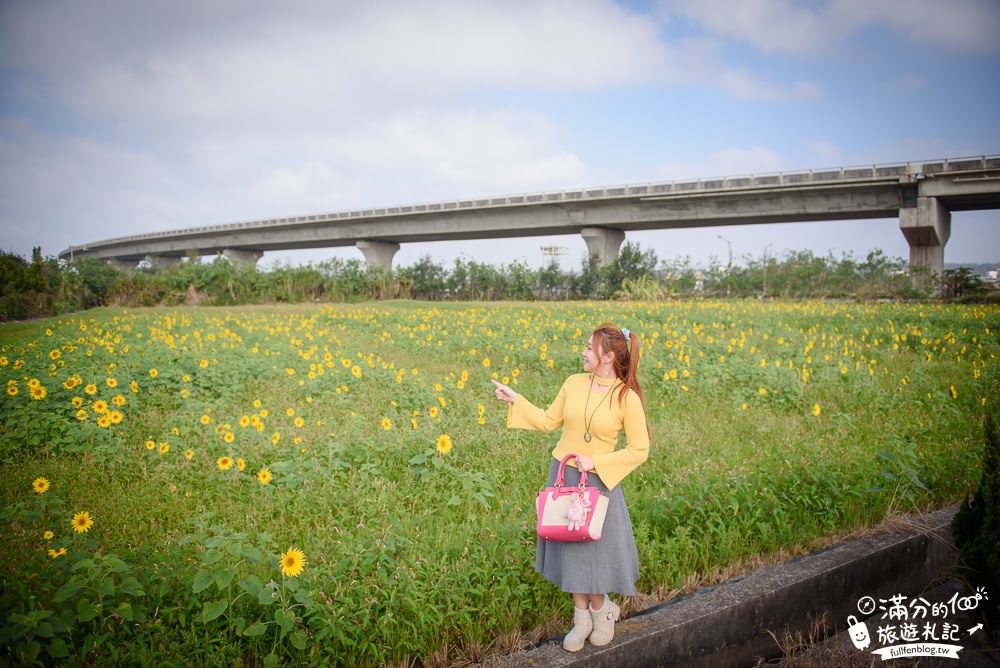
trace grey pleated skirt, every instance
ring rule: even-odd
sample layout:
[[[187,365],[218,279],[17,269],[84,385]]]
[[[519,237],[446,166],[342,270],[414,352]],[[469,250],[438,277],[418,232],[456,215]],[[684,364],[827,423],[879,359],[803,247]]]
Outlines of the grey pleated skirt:
[[[588,472],[588,486],[596,486],[610,498],[602,536],[599,541],[575,543],[537,540],[535,570],[566,593],[603,594],[613,592],[629,596],[636,595],[635,584],[639,577],[639,561],[628,510],[620,485],[610,492],[595,472]],[[576,468],[566,465],[564,484],[576,486],[579,482],[580,474]],[[547,486],[554,486],[560,462],[552,457]]]

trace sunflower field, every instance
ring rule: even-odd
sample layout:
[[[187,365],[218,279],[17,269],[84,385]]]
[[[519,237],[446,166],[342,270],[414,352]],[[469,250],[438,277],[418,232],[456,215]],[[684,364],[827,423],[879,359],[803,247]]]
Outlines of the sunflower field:
[[[558,436],[505,428],[506,405],[495,400],[491,378],[510,385],[538,405],[547,405],[567,375],[581,371],[581,348],[598,322],[612,320],[642,337],[640,371],[653,433],[649,460],[624,481],[643,569],[639,589],[653,597],[760,555],[808,549],[822,539],[878,523],[895,512],[938,507],[961,498],[979,480],[983,412],[997,403],[1000,307],[905,303],[763,302],[754,300],[605,303],[439,303],[396,301],[365,304],[92,310],[60,318],[0,325],[0,499],[2,503],[0,661],[16,664],[321,665],[445,665],[479,660],[558,630],[573,603],[534,572],[534,496],[545,481],[549,454]]]

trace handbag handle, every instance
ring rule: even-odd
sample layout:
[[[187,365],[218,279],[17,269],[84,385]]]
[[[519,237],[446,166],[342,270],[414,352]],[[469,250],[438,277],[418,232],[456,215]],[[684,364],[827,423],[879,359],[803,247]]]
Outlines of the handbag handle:
[[[567,465],[569,460],[577,457],[578,455],[574,453],[570,453],[563,457],[560,463],[557,475],[556,484],[557,487],[564,487],[564,482],[565,468]],[[585,487],[587,482],[587,472],[580,469],[580,487]]]

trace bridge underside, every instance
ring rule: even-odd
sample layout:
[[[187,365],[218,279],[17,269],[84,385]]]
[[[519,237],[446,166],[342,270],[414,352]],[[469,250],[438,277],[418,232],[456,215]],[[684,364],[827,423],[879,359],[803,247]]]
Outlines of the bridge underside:
[[[400,243],[581,234],[602,265],[614,260],[627,231],[886,218],[899,217],[901,230],[911,247],[911,265],[923,264],[938,272],[943,271],[943,250],[950,234],[950,211],[1000,208],[1000,160],[982,160],[982,168],[914,176],[885,176],[878,178],[842,179],[831,182],[775,185],[770,187],[724,188],[555,202],[543,201],[504,206],[484,206],[401,213],[399,208],[376,214],[316,216],[275,222],[238,224],[124,238],[66,250],[60,256],[94,256],[126,264],[147,260],[155,264],[169,263],[185,256],[222,254],[234,261],[255,263],[264,251],[354,246],[362,250],[368,263],[389,268]]]

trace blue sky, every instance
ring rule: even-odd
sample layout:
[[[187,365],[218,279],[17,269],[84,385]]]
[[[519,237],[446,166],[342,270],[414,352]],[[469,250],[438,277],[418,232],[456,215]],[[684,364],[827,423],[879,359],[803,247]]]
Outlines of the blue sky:
[[[51,256],[69,246],[127,234],[265,218],[488,195],[838,166],[890,163],[1000,153],[1000,4],[994,0],[786,0],[540,1],[288,2],[44,2],[5,0],[0,5],[0,248],[27,256],[36,244]],[[735,259],[794,250],[862,256],[874,249],[906,259],[908,248],[895,219],[629,233],[628,238],[666,260],[686,256],[696,263],[725,259],[730,241]],[[448,264],[458,257],[494,262],[543,262],[542,244],[565,246],[564,267],[577,267],[587,248],[579,236],[402,245],[394,264],[409,265],[425,254]],[[955,212],[945,262],[1000,262],[1000,212]],[[306,262],[331,257],[362,258],[360,249],[341,248],[265,254],[261,267],[276,261]]]

